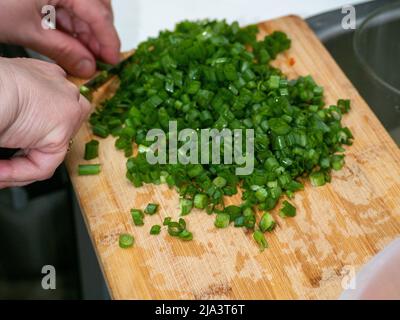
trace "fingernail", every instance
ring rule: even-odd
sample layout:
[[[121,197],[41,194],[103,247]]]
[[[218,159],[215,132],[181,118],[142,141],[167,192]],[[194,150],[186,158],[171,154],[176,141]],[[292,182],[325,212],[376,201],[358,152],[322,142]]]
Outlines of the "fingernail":
[[[90,76],[94,73],[94,66],[91,60],[85,59],[83,60],[81,60],[77,65],[76,69],[77,73],[83,76],[89,77]]]

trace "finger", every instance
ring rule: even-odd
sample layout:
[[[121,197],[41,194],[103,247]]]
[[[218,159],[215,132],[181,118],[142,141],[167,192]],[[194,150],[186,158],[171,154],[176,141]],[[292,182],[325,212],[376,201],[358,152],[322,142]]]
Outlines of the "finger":
[[[15,187],[21,187],[34,183],[35,181],[31,180],[33,181],[16,182],[0,182],[0,189]]]
[[[68,10],[67,10],[63,8],[59,8],[58,10],[57,8],[57,29],[73,34],[74,33],[73,18]]]
[[[71,16],[70,12],[67,9],[61,8],[57,10],[57,27],[58,29],[67,33],[78,39],[82,43],[96,56],[100,56],[100,45],[93,33],[90,27],[86,22],[75,16]]]
[[[112,21],[114,21],[114,15],[112,7],[111,0],[100,0],[106,7],[109,11],[110,9],[110,11],[112,15]]]
[[[92,107],[90,103],[85,97],[81,95],[79,99],[79,104],[82,112],[78,123],[77,124],[74,129],[73,134],[74,135],[78,132],[82,125],[86,120],[89,114],[91,113]]]
[[[16,157],[9,160],[0,160],[0,182],[3,183],[10,182],[15,183],[27,181],[39,181],[49,179],[53,174],[55,170],[62,162],[65,156],[67,150],[66,146],[63,150],[57,153],[45,153],[38,150],[30,150],[25,157]]]
[[[101,50],[100,45],[96,37],[94,36],[92,31],[90,27],[86,22],[82,20],[77,17],[73,17],[72,22],[73,20],[73,24],[74,32],[77,36],[78,39],[88,47],[95,56],[100,56],[101,52],[99,51]]]
[[[76,16],[87,23],[90,27],[95,37],[100,45],[100,57],[106,62],[114,64],[119,62],[120,42],[117,32],[113,24],[113,20],[112,11],[109,9],[111,5],[106,4],[99,0],[84,1],[73,0],[69,1],[66,1],[60,4],[71,10],[74,14]]]
[[[79,40],[59,30],[52,30],[51,32],[47,32],[46,36],[40,35],[37,37],[36,41],[32,43],[32,49],[40,52],[54,60],[72,75],[84,78],[88,78],[92,76],[96,69],[94,56]]]

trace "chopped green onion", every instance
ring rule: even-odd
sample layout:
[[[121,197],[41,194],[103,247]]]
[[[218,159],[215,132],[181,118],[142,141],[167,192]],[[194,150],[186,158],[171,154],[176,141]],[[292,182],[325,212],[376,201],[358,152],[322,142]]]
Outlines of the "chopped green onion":
[[[193,201],[191,200],[182,198],[181,200],[180,198],[180,203],[181,215],[183,216],[189,214],[193,207]]]
[[[126,249],[124,248],[129,248],[133,246],[134,242],[134,237],[132,235],[128,234],[120,234],[119,237],[119,245],[120,247]]]
[[[161,230],[161,226],[159,225],[153,225],[150,230],[150,234],[152,235],[156,235],[160,234]]]
[[[190,232],[186,230],[184,230],[180,232],[178,236],[181,239],[185,241],[189,241],[193,239],[193,234]]]
[[[234,227],[243,227],[245,222],[245,218],[244,216],[241,216],[237,217],[234,221]]]
[[[93,133],[98,136],[102,138],[106,138],[109,134],[108,128],[102,125],[98,124],[92,127],[92,129]]]
[[[333,155],[332,158],[332,168],[337,171],[341,169],[343,169],[342,168],[344,164],[344,156],[342,155]]]
[[[312,185],[312,186],[316,187],[318,186],[322,186],[326,183],[325,178],[325,176],[323,172],[319,171],[318,172],[314,172],[310,174],[310,181]]]
[[[182,230],[186,229],[186,223],[184,219],[182,218],[180,218],[178,222]]]
[[[208,199],[207,195],[203,194],[196,194],[194,198],[194,207],[200,209],[205,209],[208,204]]]
[[[244,226],[248,229],[253,229],[255,227],[256,219],[255,215],[247,215],[249,216],[245,216],[244,222]]]
[[[155,214],[156,213],[158,208],[158,204],[150,203],[146,206],[146,207],[144,211],[146,214],[151,215]]]
[[[178,222],[170,222],[168,225],[168,233],[172,236],[179,236],[180,233],[184,230]]]
[[[84,159],[87,160],[91,160],[97,158],[98,156],[99,142],[96,140],[91,140],[90,142],[86,143],[85,148],[85,152]]]
[[[263,232],[270,231],[272,231],[274,228],[276,224],[271,214],[267,212],[265,213],[264,213],[259,223],[260,230]]]
[[[143,226],[144,224],[144,220],[143,222],[144,216],[144,215],[142,211],[138,209],[131,209],[131,213],[132,219],[135,225],[138,226]]]
[[[230,222],[230,218],[229,214],[221,213],[220,213],[216,215],[215,224],[214,222],[215,227],[220,228],[224,228],[228,227]]]
[[[287,201],[286,200],[283,202],[283,206],[280,211],[280,215],[283,217],[294,217],[296,214],[296,208],[291,204]]]
[[[101,168],[100,164],[89,164],[85,165],[79,165],[78,168],[78,174],[81,175],[96,175],[100,173],[101,169]]]
[[[171,217],[166,217],[163,222],[164,227],[165,226],[168,226],[172,219]]]
[[[253,236],[254,240],[258,243],[260,250],[260,251],[264,251],[268,246],[267,240],[265,238],[264,233],[258,230],[256,230],[253,234]]]
[[[261,232],[272,229],[273,219],[266,214],[257,222],[256,210],[271,211],[285,194],[291,200],[295,192],[304,188],[297,178],[309,176],[313,185],[322,185],[331,180],[331,170],[340,170],[344,164],[343,146],[352,144],[353,136],[350,130],[341,123],[343,117],[350,109],[350,100],[338,100],[336,105],[325,106],[323,90],[311,76],[290,79],[270,63],[277,55],[290,47],[291,41],[284,32],[276,31],[261,39],[257,37],[258,29],[256,25],[240,28],[237,23],[228,23],[224,21],[205,21],[197,22],[185,21],[178,24],[173,31],[162,32],[157,36],[141,43],[133,55],[121,69],[116,72],[120,83],[114,95],[104,101],[94,110],[89,121],[94,134],[105,139],[110,133],[115,139],[115,147],[128,158],[126,165],[126,177],[135,188],[148,184],[165,184],[179,192],[181,216],[188,214],[193,207],[217,214],[216,223],[224,228],[232,221],[235,226],[254,230],[258,224]],[[182,164],[179,158],[185,153],[181,147],[186,143],[171,135],[165,136],[164,142],[177,140],[176,150],[167,150],[167,163],[150,164],[147,159],[153,143],[146,139],[149,130],[155,128],[168,132],[170,121],[176,121],[178,129],[189,128],[194,130],[200,143],[202,129],[254,130],[254,169],[249,175],[237,175],[238,163],[229,164],[224,161],[230,153],[239,151],[246,160],[252,156],[250,150],[241,150],[235,143],[231,145],[224,140],[220,147],[219,161],[208,164]],[[183,222],[172,222],[170,218],[164,221],[175,237],[192,238]],[[237,206],[225,206],[226,197],[238,194],[242,194],[242,203]],[[281,216],[293,216],[297,212],[293,206],[284,202]],[[172,161],[172,151],[178,151],[178,162]],[[94,158],[96,153],[88,151],[84,153],[86,158]],[[216,154],[211,147],[208,160],[213,160]],[[144,218],[137,214],[136,222],[141,225]],[[107,66],[102,78],[108,77],[110,70]],[[153,209],[146,209],[145,213],[154,214]],[[85,88],[81,88],[82,92],[91,93]],[[138,152],[134,152],[134,146],[138,146]],[[241,147],[246,145],[246,136]]]
[[[220,176],[216,177],[213,181],[213,183],[216,187],[221,188],[225,187],[225,186],[227,183],[226,179]]]
[[[228,214],[230,218],[230,221],[233,221],[238,217],[242,215],[242,211],[240,207],[233,205],[229,205],[231,206],[227,206],[224,210],[224,213]]]

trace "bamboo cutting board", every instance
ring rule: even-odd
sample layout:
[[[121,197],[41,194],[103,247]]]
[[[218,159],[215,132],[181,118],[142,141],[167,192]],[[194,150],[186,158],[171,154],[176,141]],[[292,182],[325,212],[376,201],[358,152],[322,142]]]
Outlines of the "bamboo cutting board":
[[[93,138],[88,123],[82,127],[66,160],[67,167],[112,297],[116,299],[283,299],[301,298],[310,299],[337,299],[346,283],[346,275],[353,273],[400,233],[400,151],[378,120],[305,22],[296,16],[288,16],[260,24],[260,38],[275,30],[283,30],[292,40],[292,48],[274,62],[291,78],[309,74],[325,89],[327,104],[335,104],[338,98],[351,98],[352,110],[344,119],[344,124],[349,126],[355,137],[354,145],[347,148],[345,169],[333,173],[332,183],[315,189],[306,183],[305,191],[297,192],[293,202],[297,208],[296,218],[282,219],[274,212],[278,225],[274,232],[266,235],[270,248],[261,253],[247,231],[231,227],[219,231],[213,227],[214,217],[195,210],[187,217],[188,227],[194,234],[194,241],[183,242],[169,236],[165,230],[158,236],[148,235],[152,224],[161,224],[165,216],[179,217],[178,195],[167,187],[149,185],[135,189],[125,178],[125,157],[115,149],[113,137],[101,141],[99,161],[103,166],[100,176],[82,177],[77,176],[77,165],[83,162],[84,144]],[[145,227],[134,227],[129,212],[131,208],[144,208],[148,202],[160,203],[159,214],[145,218]],[[118,235],[123,232],[133,233],[136,241],[133,248],[125,250],[118,248]],[[99,91],[95,99],[103,97],[115,87],[115,81]],[[238,203],[238,197],[230,202]]]

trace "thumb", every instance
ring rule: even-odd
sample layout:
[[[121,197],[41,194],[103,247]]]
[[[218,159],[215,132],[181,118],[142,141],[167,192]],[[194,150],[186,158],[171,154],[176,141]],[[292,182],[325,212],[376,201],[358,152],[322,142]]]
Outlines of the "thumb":
[[[96,65],[94,56],[79,40],[59,30],[43,30],[30,45],[30,48],[38,52],[47,56],[55,61],[67,71],[71,75],[83,78],[89,78],[96,72]]]

